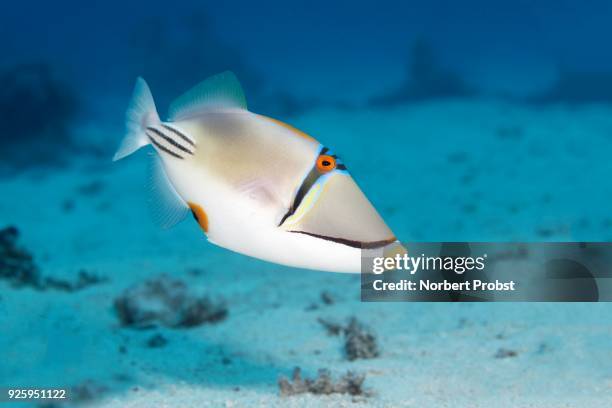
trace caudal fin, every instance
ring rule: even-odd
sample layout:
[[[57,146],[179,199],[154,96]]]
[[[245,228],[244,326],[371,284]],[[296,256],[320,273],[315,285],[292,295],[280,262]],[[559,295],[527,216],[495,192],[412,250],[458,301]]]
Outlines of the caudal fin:
[[[150,89],[144,80],[140,76],[136,83],[129,106],[126,113],[126,133],[122,141],[120,146],[114,156],[113,161],[119,160],[133,153],[140,148],[150,143],[145,133],[145,129],[150,126],[160,122],[160,121]]]

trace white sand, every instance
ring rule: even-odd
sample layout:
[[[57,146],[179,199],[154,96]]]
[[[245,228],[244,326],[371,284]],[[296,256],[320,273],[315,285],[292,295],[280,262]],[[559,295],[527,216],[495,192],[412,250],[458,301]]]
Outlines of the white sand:
[[[365,304],[359,302],[359,277],[290,269],[246,258],[209,245],[192,219],[168,231],[160,230],[151,222],[145,205],[146,153],[116,164],[83,162],[71,169],[30,173],[0,183],[0,225],[15,224],[22,232],[21,242],[34,252],[44,275],[73,279],[81,268],[109,278],[110,282],[73,293],[13,289],[0,282],[0,386],[73,386],[88,380],[107,389],[95,406],[116,407],[386,406],[425,407],[612,407],[612,309],[606,304],[443,304],[423,303]],[[611,182],[612,109],[603,107],[530,109],[493,101],[469,102],[453,101],[379,111],[321,111],[298,118],[294,123],[339,152],[358,181],[402,240],[608,240],[612,237]],[[185,330],[135,330],[120,328],[111,304],[124,288],[162,272],[184,280],[194,289],[225,297],[231,310],[227,321]],[[313,376],[319,368],[328,368],[337,376],[349,370],[367,373],[366,386],[376,395],[354,403],[349,395],[278,397],[277,376],[289,376],[294,365],[302,367],[305,376]],[[340,338],[327,336],[316,317],[341,320],[354,314],[377,332],[382,356],[350,363],[343,359]],[[76,192],[78,186],[98,180],[106,186],[99,195],[84,196]],[[146,348],[146,339],[160,332],[170,341],[163,349]],[[499,347],[518,351],[518,356],[502,359],[493,358]],[[499,137],[497,128],[521,128],[520,136]],[[337,302],[327,307],[318,299],[323,289],[331,293]],[[61,209],[65,200],[74,200],[75,209],[67,214]],[[193,267],[203,270],[200,277],[188,273]],[[305,310],[315,302],[318,310]]]

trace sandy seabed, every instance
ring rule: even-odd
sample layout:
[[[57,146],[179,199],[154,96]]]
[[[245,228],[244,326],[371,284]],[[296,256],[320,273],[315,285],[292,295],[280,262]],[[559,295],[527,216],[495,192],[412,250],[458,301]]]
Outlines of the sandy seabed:
[[[612,407],[612,308],[607,304],[518,304],[360,303],[359,276],[315,272],[286,268],[244,257],[208,244],[196,223],[189,220],[170,230],[159,230],[146,210],[146,153],[120,163],[79,161],[72,167],[55,171],[35,171],[0,181],[0,225],[16,225],[21,233],[20,242],[34,253],[43,275],[72,280],[82,268],[109,280],[74,292],[15,289],[0,281],[0,386],[73,386],[86,384],[95,398],[71,403],[99,407],[265,407],[284,406],[469,407]],[[611,197],[612,108],[596,106],[585,108],[519,106],[497,101],[446,101],[380,110],[319,110],[298,118],[292,123],[333,147],[401,240],[535,241],[578,240],[606,241],[612,239]],[[158,328],[143,330],[121,327],[112,303],[127,287],[163,273],[186,282],[190,289],[225,298],[230,313],[224,321],[185,329]],[[374,393],[369,397],[301,395],[280,398],[277,382],[279,375],[290,376],[293,367],[300,366],[305,376],[314,376],[319,368],[327,368],[337,377],[350,370],[366,374],[365,387]],[[327,335],[318,318],[342,322],[354,315],[376,333],[380,357],[347,362],[340,337]],[[147,347],[148,340],[159,333],[168,341],[163,347]],[[330,305],[321,300],[324,291],[334,300]]]

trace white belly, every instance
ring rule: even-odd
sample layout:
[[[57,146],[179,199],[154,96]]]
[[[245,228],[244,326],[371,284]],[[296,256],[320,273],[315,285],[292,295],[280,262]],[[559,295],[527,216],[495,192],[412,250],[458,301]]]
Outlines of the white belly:
[[[252,230],[246,227],[241,234],[231,236],[223,234],[222,238],[216,239],[210,236],[209,240],[222,247],[247,255],[264,260],[294,267],[335,272],[359,273],[361,266],[361,250],[356,248],[303,234],[287,232],[280,229],[268,229]]]

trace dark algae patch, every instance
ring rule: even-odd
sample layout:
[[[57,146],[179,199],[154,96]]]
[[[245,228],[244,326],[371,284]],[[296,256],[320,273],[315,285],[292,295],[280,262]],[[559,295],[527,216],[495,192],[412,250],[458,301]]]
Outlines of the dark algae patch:
[[[371,359],[379,356],[379,352],[376,337],[371,331],[360,323],[355,317],[350,319],[349,324],[344,331],[345,335],[345,350],[346,358],[351,361],[358,359]]]
[[[498,359],[502,359],[516,357],[518,356],[518,352],[515,350],[503,348],[499,348],[501,349],[498,349],[494,356],[494,358]]]
[[[335,300],[331,293],[327,291],[322,291],[320,294],[320,296],[322,303],[329,306],[329,305],[333,305],[335,302]]]
[[[73,387],[70,391],[70,398],[74,401],[78,403],[84,403],[94,401],[99,399],[110,390],[106,385],[104,385],[92,380],[87,380]]]
[[[98,195],[104,191],[105,187],[105,183],[100,180],[94,180],[84,184],[79,185],[76,189],[78,193],[84,196],[93,196]]]
[[[150,348],[161,348],[166,346],[168,342],[168,340],[161,334],[157,333],[148,339],[146,345]]]
[[[79,271],[76,281],[70,281],[49,276],[42,276],[39,268],[34,260],[34,256],[30,251],[18,244],[19,234],[19,230],[14,226],[8,226],[0,230],[0,278],[8,281],[10,285],[16,288],[29,287],[38,290],[55,290],[69,292],[74,292],[90,286],[106,282],[108,279],[94,274],[83,269]]]
[[[359,374],[349,371],[338,379],[334,381],[328,369],[319,369],[317,377],[311,379],[307,378],[302,378],[300,368],[296,367],[293,372],[291,380],[285,377],[281,377],[278,382],[280,394],[283,397],[291,396],[308,393],[316,395],[345,394],[353,396],[369,396],[372,394],[363,388],[365,378],[365,374]]]
[[[344,327],[340,324],[321,318],[316,319],[325,329],[328,335],[335,336],[339,335],[340,334],[344,331]]]
[[[43,281],[43,287],[46,289],[53,289],[68,292],[73,292],[81,290],[93,285],[107,282],[108,278],[99,276],[85,270],[80,270],[75,281],[71,281],[50,277],[45,277]]]
[[[160,326],[175,328],[182,328],[198,326],[205,323],[214,323],[224,320],[229,312],[223,300],[212,300],[209,296],[191,293],[183,281],[175,279],[163,275],[135,285],[125,290],[120,296],[115,299],[114,306],[121,324],[125,326],[142,329]]]
[[[14,287],[21,287],[28,286],[37,288],[41,288],[41,282],[40,271],[34,260],[32,253],[18,244],[19,234],[19,230],[14,226],[9,226],[0,230],[0,278],[8,281]]]
[[[369,329],[354,317],[351,317],[346,326],[323,319],[319,317],[318,321],[326,330],[328,335],[337,336],[341,334],[344,336],[344,349],[346,360],[353,361],[359,359],[370,359],[380,356],[376,335]]]

